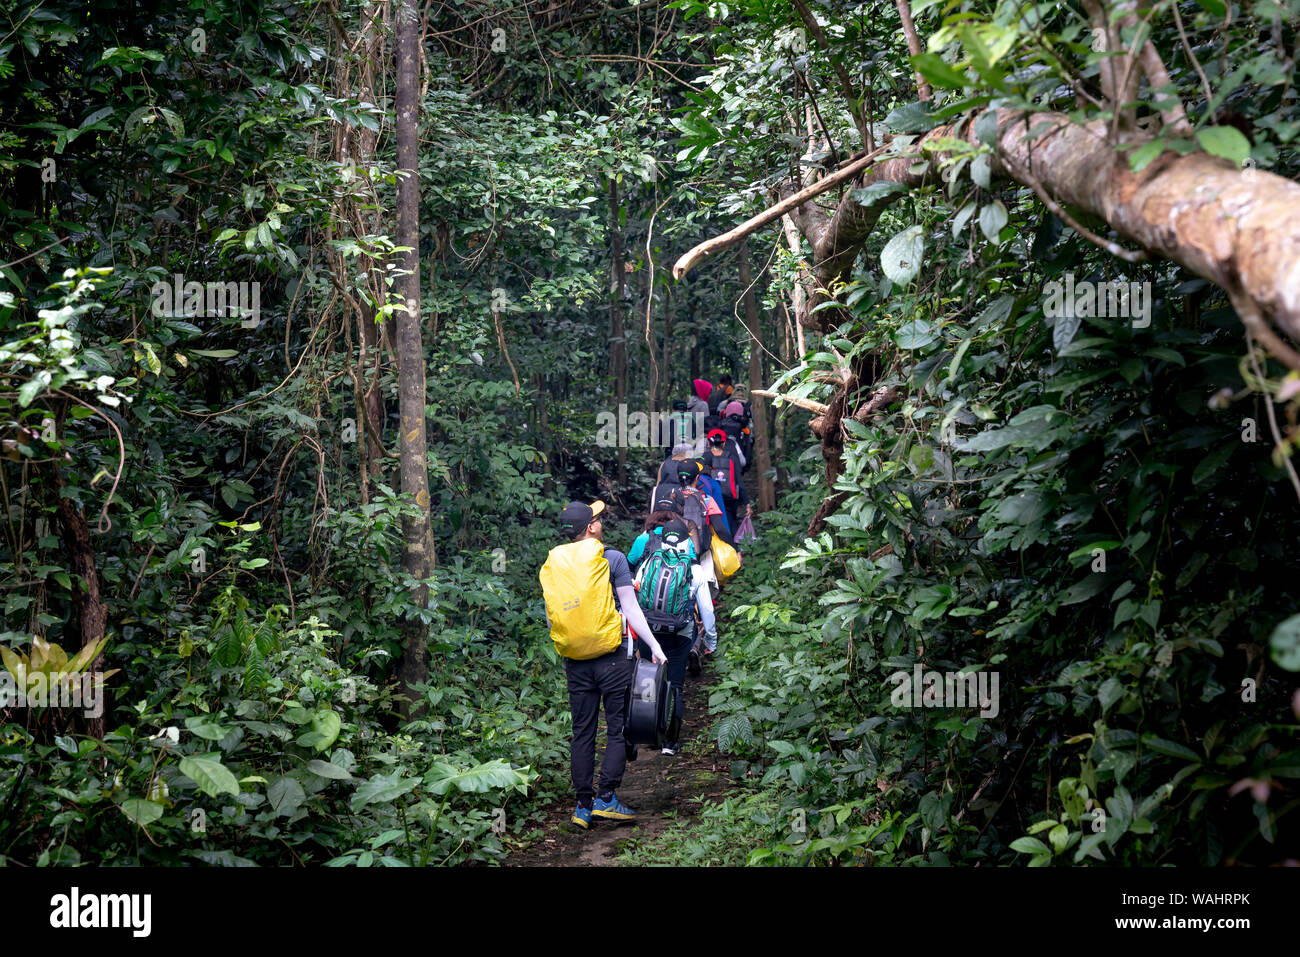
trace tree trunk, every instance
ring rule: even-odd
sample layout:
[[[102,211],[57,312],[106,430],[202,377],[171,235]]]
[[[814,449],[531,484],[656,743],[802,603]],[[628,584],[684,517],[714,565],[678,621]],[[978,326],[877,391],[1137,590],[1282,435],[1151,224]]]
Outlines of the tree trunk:
[[[700,362],[699,329],[695,306],[695,300],[691,293],[691,288],[687,287],[686,297],[687,303],[687,313],[690,330],[690,340],[689,351],[690,374],[693,390],[693,380],[700,377]]]
[[[785,467],[786,456],[785,444],[786,417],[784,410],[773,407],[769,420],[772,425],[773,442],[772,449],[776,469],[775,486],[784,492],[789,490],[788,472]],[[773,306],[773,328],[781,330],[779,350],[779,357],[783,367],[788,367],[792,362],[793,345],[788,321],[783,323],[779,304]]]
[[[403,518],[403,572],[420,581],[427,579],[436,560],[432,542],[427,460],[426,411],[426,378],[420,319],[418,146],[418,86],[420,23],[414,0],[403,0],[397,14],[396,124],[397,144],[397,245],[409,248],[396,256],[401,273],[395,287],[404,308],[397,310],[396,327],[401,429],[400,444],[401,491],[418,505],[420,516]],[[411,715],[415,701],[414,685],[427,680],[427,633],[425,624],[414,614],[404,624],[404,651],[397,667],[405,717]],[[412,591],[412,603],[420,610],[428,608],[428,585],[420,584]]]
[[[610,372],[614,381],[616,405],[615,413],[619,420],[623,419],[622,410],[626,400],[627,382],[627,346],[624,311],[625,279],[624,256],[620,218],[620,202],[617,183],[612,177],[609,182],[609,197],[611,241],[610,344]],[[626,447],[620,436],[617,451],[617,482],[620,489],[626,486]]]
[[[672,347],[672,337],[674,306],[666,289],[664,296],[665,301],[662,356],[661,363],[662,375],[660,376],[658,392],[652,405],[653,409],[671,410],[674,387],[671,376],[673,352]]]
[[[358,333],[359,351],[353,391],[360,467],[359,486],[361,503],[368,503],[371,482],[382,479],[385,451],[383,443],[385,412],[381,390],[382,354],[380,331],[375,321],[375,310],[353,291],[346,300]],[[361,49],[356,62],[360,72],[354,85],[351,76],[352,59],[341,52],[338,58],[335,80],[339,88],[363,102],[375,103],[380,100],[375,91],[375,63],[382,61],[384,33],[379,22],[383,8],[378,4],[367,4],[362,12],[360,31],[355,43],[347,33],[336,6],[331,4],[331,16],[337,38],[343,51],[355,45]],[[368,181],[360,175],[353,181],[356,189],[367,189],[376,202],[361,204],[353,188],[339,194],[335,202],[336,220],[354,235],[382,232],[381,212],[363,212],[363,205],[378,207],[378,199]],[[353,164],[362,172],[373,162],[377,140],[376,133],[363,125],[338,124],[335,139],[335,160],[343,164]],[[375,278],[380,272],[369,257],[361,257],[355,265],[349,265],[336,250],[328,255],[334,272],[341,277],[362,271]],[[383,280],[371,278],[368,291],[375,300],[382,301],[384,294]]]
[[[98,643],[105,635],[108,607],[101,599],[100,584],[89,526],[83,510],[70,498],[63,496],[64,482],[56,467],[55,480],[58,495],[57,516],[63,545],[70,569],[73,573],[72,597],[79,630],[79,647],[84,648]],[[102,713],[88,720],[88,731],[94,738],[103,739],[105,721]],[[104,658],[101,653],[87,668],[88,672],[103,671]]]
[[[543,487],[543,495],[548,498],[553,495],[555,486],[552,457],[553,449],[549,428],[548,396],[545,375],[537,372],[534,377],[534,386],[537,395],[538,425],[538,433],[544,460],[545,477]]]
[[[754,393],[764,387],[761,369],[761,341],[756,298],[754,294],[747,240],[743,240],[738,248],[739,280],[741,284],[745,327],[750,336],[749,355],[749,380],[754,438],[755,469],[758,489],[757,506],[758,511],[767,511],[775,507],[775,496],[771,475],[771,459],[768,435],[767,400]]]

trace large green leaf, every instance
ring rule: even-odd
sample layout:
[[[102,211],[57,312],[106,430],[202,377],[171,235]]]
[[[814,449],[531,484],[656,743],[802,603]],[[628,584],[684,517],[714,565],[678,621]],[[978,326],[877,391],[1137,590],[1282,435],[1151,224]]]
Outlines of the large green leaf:
[[[318,759],[312,759],[307,766],[308,770],[324,778],[338,780],[352,780],[352,775],[345,769],[335,764]]]
[[[217,798],[223,794],[237,795],[241,792],[237,779],[220,761],[210,757],[192,756],[181,759],[179,766],[180,772],[193,780],[204,793]]]
[[[413,790],[420,782],[418,778],[407,777],[399,770],[386,775],[377,775],[364,782],[358,787],[351,800],[352,809],[356,811],[370,804],[389,802]]]
[[[1229,160],[1239,167],[1249,157],[1251,148],[1249,140],[1233,126],[1213,126],[1196,131],[1196,139],[1203,149],[1212,154]]]
[[[989,242],[999,243],[999,234],[1008,221],[1008,213],[1000,200],[996,199],[991,203],[982,207],[979,214],[979,223],[981,231]]]
[[[913,280],[920,270],[924,255],[924,229],[917,224],[903,230],[891,238],[882,251],[880,257],[882,268],[886,276],[898,286],[905,286]]]
[[[913,67],[935,86],[961,90],[970,82],[964,74],[947,63],[936,53],[924,53],[910,58]]]
[[[163,807],[158,803],[138,797],[132,797],[123,800],[119,806],[126,817],[135,823],[144,826],[157,820],[163,815]]]
[[[336,741],[341,729],[341,717],[332,709],[320,709],[311,715],[311,730],[304,733],[297,739],[298,743],[305,747],[313,747],[318,751],[325,751]]]
[[[912,350],[921,348],[935,341],[937,337],[934,333],[929,323],[919,319],[915,319],[903,324],[896,333],[893,339],[901,349]]]
[[[220,741],[229,733],[230,728],[224,726],[212,715],[201,714],[190,717],[185,720],[186,728],[192,733],[199,737],[213,741]]]
[[[280,816],[291,817],[298,809],[306,798],[306,794],[301,784],[295,779],[289,776],[281,776],[269,785],[267,789],[267,798],[270,805]]]
[[[526,777],[501,758],[466,769],[461,769],[439,762],[434,764],[424,777],[424,782],[434,794],[443,795],[453,786],[462,792],[481,793],[500,788],[517,787],[527,782]]]

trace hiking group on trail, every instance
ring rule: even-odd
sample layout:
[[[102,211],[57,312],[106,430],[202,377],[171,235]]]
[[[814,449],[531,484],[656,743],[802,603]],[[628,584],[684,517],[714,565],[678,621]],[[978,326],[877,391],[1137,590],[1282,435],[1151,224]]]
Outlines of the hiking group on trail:
[[[637,814],[616,797],[628,759],[635,759],[639,744],[657,746],[665,756],[679,753],[686,672],[696,675],[719,647],[714,594],[741,568],[737,542],[754,535],[750,502],[741,475],[752,461],[749,404],[735,398],[730,375],[722,375],[717,385],[695,378],[692,398],[675,402],[668,433],[672,454],[660,467],[642,530],[626,553],[603,544],[605,502],[572,502],[561,511],[559,522],[565,542],[551,549],[539,574],[551,639],[564,662],[572,716],[571,769],[577,804],[570,821],[585,831],[594,819],[633,821]],[[603,703],[607,742],[597,781],[593,781],[598,717]]]

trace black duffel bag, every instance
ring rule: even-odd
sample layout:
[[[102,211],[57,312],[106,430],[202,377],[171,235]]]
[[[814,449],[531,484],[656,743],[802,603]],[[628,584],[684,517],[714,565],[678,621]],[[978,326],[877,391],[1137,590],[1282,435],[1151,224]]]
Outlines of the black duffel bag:
[[[644,744],[659,748],[664,742],[678,740],[681,716],[680,690],[670,687],[666,675],[666,665],[654,663],[647,659],[638,658],[628,690],[624,736],[628,759],[635,759],[637,746]]]

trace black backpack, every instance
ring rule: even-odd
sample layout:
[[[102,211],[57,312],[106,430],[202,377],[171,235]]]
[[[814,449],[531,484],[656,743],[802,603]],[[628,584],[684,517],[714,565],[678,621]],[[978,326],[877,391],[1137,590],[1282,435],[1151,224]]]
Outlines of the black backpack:
[[[753,437],[751,424],[747,416],[737,416],[733,414],[726,417],[723,424],[723,428],[731,438],[735,440],[746,461],[745,467],[746,471],[753,463]]]
[[[682,515],[682,506],[680,496],[681,488],[680,484],[664,482],[654,488],[651,498],[651,511],[671,511],[678,515]]]
[[[739,499],[740,470],[737,462],[730,449],[724,446],[724,451],[719,454],[714,452],[711,447],[705,453],[704,458],[707,474],[717,482],[725,499]]]

